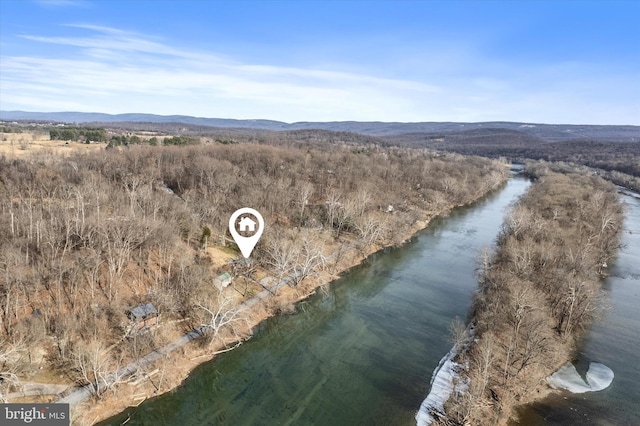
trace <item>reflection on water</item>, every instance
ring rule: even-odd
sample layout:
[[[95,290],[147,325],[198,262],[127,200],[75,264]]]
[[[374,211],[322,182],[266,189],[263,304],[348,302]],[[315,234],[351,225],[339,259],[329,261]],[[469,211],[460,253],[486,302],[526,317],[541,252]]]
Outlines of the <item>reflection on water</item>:
[[[640,198],[636,197],[624,196],[623,198],[627,205],[625,227],[622,239],[624,245],[612,267],[603,287],[611,307],[606,311],[602,320],[595,322],[588,332],[576,360],[578,366],[588,365],[590,361],[603,363],[614,371],[615,377],[610,387],[600,392],[575,395],[565,392],[547,398],[539,403],[520,410],[521,418],[518,424],[527,426],[548,425],[638,425],[640,417],[640,367],[638,363],[640,350]]]
[[[476,282],[474,275],[475,261],[482,247],[495,241],[507,205],[526,190],[529,182],[514,177],[504,189],[469,208],[456,210],[449,218],[438,219],[410,243],[400,248],[387,250],[368,259],[366,263],[352,270],[328,288],[298,305],[298,315],[271,318],[260,325],[254,337],[237,349],[197,368],[179,388],[108,420],[102,425],[118,425],[131,415],[128,425],[345,425],[413,425],[415,414],[427,393],[431,374],[441,358],[449,350],[448,325],[455,316],[465,317]]]

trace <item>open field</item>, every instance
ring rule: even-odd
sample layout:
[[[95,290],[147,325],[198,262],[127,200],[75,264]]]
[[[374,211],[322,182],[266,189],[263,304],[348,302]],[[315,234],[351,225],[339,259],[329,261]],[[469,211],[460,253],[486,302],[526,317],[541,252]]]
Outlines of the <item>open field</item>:
[[[75,152],[86,152],[97,151],[105,148],[107,144],[87,144],[76,142],[68,142],[57,140],[50,140],[49,134],[41,132],[24,132],[22,133],[0,133],[0,156],[4,155],[8,157],[26,157],[37,154],[52,154],[65,156]]]

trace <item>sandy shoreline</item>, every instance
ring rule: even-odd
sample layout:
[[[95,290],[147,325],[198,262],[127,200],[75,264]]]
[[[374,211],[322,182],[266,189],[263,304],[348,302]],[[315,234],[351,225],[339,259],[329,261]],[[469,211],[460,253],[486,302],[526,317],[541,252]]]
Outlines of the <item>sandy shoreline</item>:
[[[212,346],[200,344],[201,338],[180,348],[157,361],[147,370],[152,372],[142,379],[135,380],[135,386],[130,383],[118,385],[115,389],[105,392],[100,399],[91,398],[74,406],[72,410],[72,425],[91,425],[115,415],[132,406],[136,406],[148,399],[170,391],[178,387],[197,366],[213,359],[218,354],[238,342],[232,339]],[[472,205],[496,189],[502,187],[506,179],[500,185],[488,192],[480,195],[463,205],[449,205],[437,212],[422,211],[421,216],[402,236],[402,242],[369,247],[364,250],[350,246],[338,268],[333,274],[323,272],[315,277],[307,279],[295,288],[283,286],[276,295],[254,304],[248,312],[249,319],[248,326],[242,330],[242,341],[249,339],[253,329],[263,321],[281,312],[281,309],[306,299],[315,293],[318,288],[330,284],[350,269],[360,264],[368,257],[387,248],[394,247],[404,244],[429,225],[434,218],[448,215],[455,208]]]

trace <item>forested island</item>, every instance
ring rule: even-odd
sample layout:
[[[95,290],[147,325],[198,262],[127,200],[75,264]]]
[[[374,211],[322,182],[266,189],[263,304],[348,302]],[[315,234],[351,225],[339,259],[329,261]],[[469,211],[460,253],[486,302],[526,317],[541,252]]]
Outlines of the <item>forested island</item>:
[[[623,208],[613,185],[594,175],[553,173],[543,163],[529,165],[527,172],[534,180],[533,185],[508,214],[497,242],[497,248],[484,256],[479,273],[479,290],[471,307],[468,328],[459,324],[454,329],[458,387],[464,390],[453,394],[445,405],[444,413],[433,413],[437,424],[503,424],[514,415],[513,407],[537,400],[549,391],[544,379],[570,360],[586,328],[605,306],[600,290],[601,280],[617,250],[623,221]]]

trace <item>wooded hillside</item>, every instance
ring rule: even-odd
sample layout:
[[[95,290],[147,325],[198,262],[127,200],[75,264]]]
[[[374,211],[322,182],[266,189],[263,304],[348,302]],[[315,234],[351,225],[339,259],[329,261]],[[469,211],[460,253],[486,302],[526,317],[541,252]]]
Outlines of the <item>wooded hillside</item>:
[[[611,171],[617,171],[640,178],[640,134],[637,129],[630,129],[629,136],[635,133],[635,137],[616,139],[592,139],[586,136],[552,140],[519,131],[501,128],[485,128],[451,133],[415,133],[387,137],[388,143],[460,153],[466,155],[478,155],[490,157],[504,157],[514,160],[523,161],[527,159],[570,162]]]
[[[249,206],[263,213],[267,227],[250,263],[236,265],[254,288],[263,276],[279,277],[294,272],[293,287],[324,269],[336,274],[344,244],[369,252],[371,248],[400,241],[417,221],[475,199],[502,183],[508,174],[505,165],[485,159],[403,148],[358,147],[338,145],[296,148],[249,144],[215,144],[192,146],[135,146],[60,157],[44,154],[21,159],[0,158],[0,372],[0,397],[17,388],[38,367],[52,368],[80,384],[103,379],[105,373],[155,348],[168,332],[133,340],[124,339],[127,332],[125,310],[137,304],[151,302],[161,312],[163,323],[182,332],[203,324],[226,325],[206,315],[251,297],[247,287],[233,299],[217,293],[211,282],[218,272],[232,271],[232,264],[214,266],[208,249],[213,245],[237,259],[238,249],[228,241],[228,217],[238,208]]]

